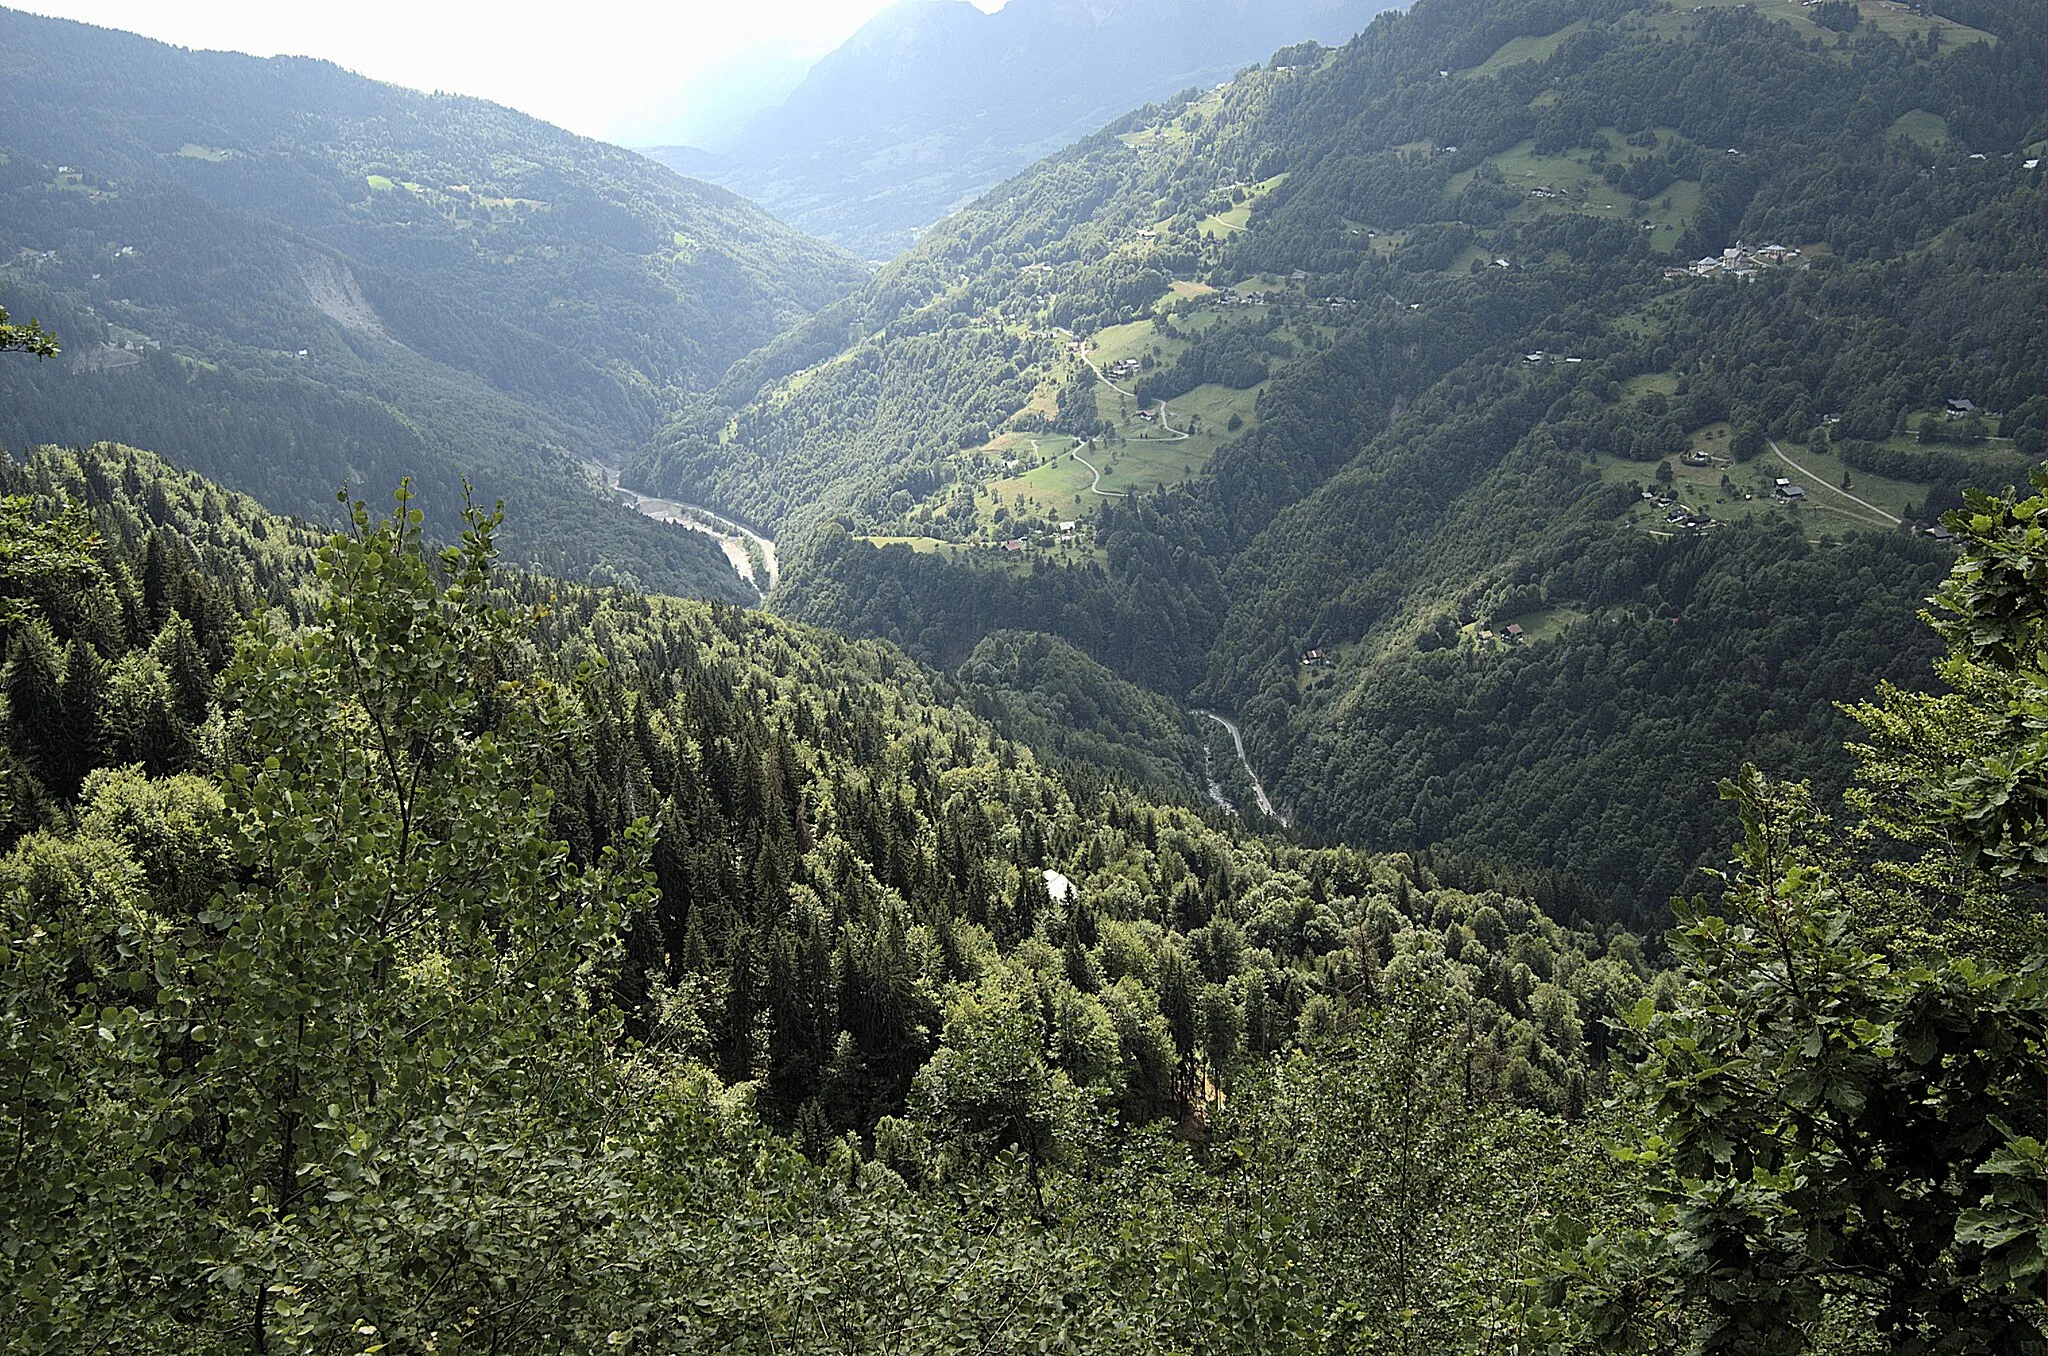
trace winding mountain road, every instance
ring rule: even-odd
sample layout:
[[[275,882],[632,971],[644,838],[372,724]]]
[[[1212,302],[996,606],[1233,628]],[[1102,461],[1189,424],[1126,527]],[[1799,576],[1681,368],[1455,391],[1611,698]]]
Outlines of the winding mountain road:
[[[1191,437],[1191,432],[1173,430],[1169,421],[1170,412],[1165,401],[1161,400],[1156,406],[1161,427],[1169,436],[1169,441],[1181,441]],[[1118,386],[1110,380],[1084,351],[1079,355],[1081,359],[1100,380],[1114,391],[1136,400],[1136,391]]]
[[[1081,456],[1078,449],[1070,449],[1069,455],[1080,464],[1090,470],[1093,478],[1090,488],[1091,493],[1104,497],[1117,498],[1122,497],[1117,493],[1100,489],[1101,470]]]

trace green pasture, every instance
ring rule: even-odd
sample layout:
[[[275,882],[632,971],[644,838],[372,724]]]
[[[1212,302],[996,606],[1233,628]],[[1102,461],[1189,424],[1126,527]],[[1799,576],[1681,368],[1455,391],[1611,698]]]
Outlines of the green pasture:
[[[1887,137],[1904,137],[1925,148],[1938,149],[1946,144],[1950,138],[1945,118],[1924,109],[1916,108],[1898,116],[1887,130]]]
[[[1633,400],[1652,393],[1668,396],[1676,395],[1677,379],[1676,374],[1667,371],[1642,374],[1629,378],[1620,384],[1620,392],[1624,399]]]
[[[1515,616],[1496,618],[1490,628],[1498,634],[1509,625],[1520,625],[1523,629],[1523,643],[1531,644],[1554,638],[1572,625],[1585,620],[1590,614],[1583,610],[1566,606],[1555,606],[1541,608]],[[1480,627],[1475,623],[1464,629],[1475,634]]]
[[[1257,183],[1242,185],[1246,194],[1245,201],[1220,212],[1211,214],[1200,223],[1198,230],[1202,237],[1210,239],[1225,239],[1247,229],[1251,213],[1258,200],[1273,191],[1287,177],[1284,172]]]
[[[1696,8],[1752,8],[1764,16],[1790,24],[1806,42],[1818,38],[1842,60],[1849,60],[1851,52],[1835,43],[1840,35],[1812,21],[1811,11],[1798,0],[1697,0],[1692,4],[1677,6],[1646,18],[1632,18],[1621,25],[1624,29],[1653,32],[1667,38],[1684,38],[1692,32],[1692,11]],[[1980,41],[1995,45],[1996,39],[1990,34],[1932,14],[1914,14],[1910,7],[1892,0],[1857,0],[1863,26],[1901,41],[1929,30],[1939,31],[1944,48]]]
[[[903,546],[918,554],[939,554],[951,557],[967,549],[958,544],[937,538],[921,536],[904,536],[870,535],[863,539],[878,547]]]
[[[1720,423],[1692,432],[1689,445],[1731,464],[1689,467],[1676,457],[1670,459],[1674,475],[1670,485],[1683,503],[1720,521],[1746,520],[1772,514],[1792,516],[1811,538],[1854,530],[1888,530],[1893,526],[1841,493],[1845,470],[1849,478],[1848,493],[1897,518],[1909,507],[1925,503],[1931,483],[1896,480],[1846,466],[1831,449],[1778,442],[1794,466],[1768,449],[1747,463],[1733,463],[1728,454],[1729,425]],[[1593,462],[1603,482],[1658,489],[1657,463],[1629,461],[1602,455]],[[1640,499],[1632,504],[1626,517],[1645,530],[1665,531],[1665,507]],[[1776,501],[1773,487],[1780,476],[1806,489],[1808,498],[1796,509]]]
[[[1794,445],[1780,441],[1779,446],[1805,471],[1795,470],[1768,451],[1748,465],[1757,469],[1765,486],[1781,475],[1807,488],[1809,500],[1836,512],[1858,513],[1869,517],[1867,510],[1833,492],[1842,485],[1845,470],[1850,479],[1847,491],[1893,515],[1902,517],[1906,506],[1924,501],[1930,487],[1926,484],[1895,480],[1845,466],[1837,454],[1826,448]]]
[[[1565,40],[1588,27],[1589,20],[1580,19],[1548,35],[1517,37],[1506,42],[1478,66],[1457,72],[1461,77],[1473,78],[1491,76],[1508,67],[1549,58]]]
[[[1591,151],[1575,151],[1558,154],[1537,154],[1532,137],[1488,159],[1507,184],[1525,193],[1547,187],[1562,196],[1545,199],[1525,196],[1512,214],[1512,219],[1527,220],[1549,213],[1567,212],[1650,223],[1652,249],[1670,251],[1699,210],[1701,189],[1697,181],[1679,181],[1651,199],[1639,201],[1609,184],[1590,163]],[[1616,129],[1600,129],[1608,138],[1610,156],[1622,164],[1655,152],[1652,148],[1628,148]],[[1476,169],[1459,172],[1448,181],[1447,194],[1460,192],[1476,174]],[[1371,242],[1374,249],[1398,248],[1398,238],[1383,235]],[[1669,143],[1671,129],[1659,129],[1658,149]]]
[[[1209,215],[1198,226],[1199,234],[1206,238],[1223,239],[1247,230],[1253,203],[1248,199],[1245,203],[1239,204],[1224,212]]]
[[[1697,216],[1701,205],[1702,187],[1700,181],[1687,180],[1676,182],[1655,198],[1638,204],[1638,218],[1651,222],[1650,243],[1652,249],[1668,253],[1676,247],[1681,237]]]
[[[1099,369],[1126,358],[1141,358],[1147,354],[1153,354],[1156,362],[1171,363],[1187,346],[1187,341],[1162,333],[1154,322],[1148,319],[1105,328],[1092,336],[1090,357]]]

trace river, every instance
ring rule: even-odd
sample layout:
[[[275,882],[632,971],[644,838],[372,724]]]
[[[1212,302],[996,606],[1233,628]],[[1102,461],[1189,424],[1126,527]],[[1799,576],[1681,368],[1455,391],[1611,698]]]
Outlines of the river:
[[[619,495],[622,501],[646,517],[697,531],[716,539],[736,572],[765,599],[779,581],[779,562],[774,541],[710,508],[648,496],[619,486],[617,472],[592,463],[592,469],[599,472],[605,485]],[[759,576],[765,571],[765,587]]]
[[[1250,782],[1256,802],[1264,815],[1279,822],[1284,828],[1292,828],[1291,817],[1277,811],[1269,799],[1247,757],[1240,729],[1233,720],[1211,710],[1199,709],[1193,712],[1222,726],[1230,735],[1238,758]],[[1209,791],[1213,800],[1225,810],[1235,813],[1235,809],[1223,795],[1221,786],[1212,775],[1209,779]]]

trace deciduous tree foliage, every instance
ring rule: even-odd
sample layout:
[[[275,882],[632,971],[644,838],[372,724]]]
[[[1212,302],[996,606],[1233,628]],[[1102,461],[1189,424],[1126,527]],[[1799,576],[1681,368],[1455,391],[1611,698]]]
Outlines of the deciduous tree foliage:
[[[42,329],[39,322],[33,318],[25,324],[9,322],[5,308],[0,306],[0,351],[26,351],[39,358],[55,357],[59,351],[55,336]]]
[[[1963,557],[1935,599],[1958,691],[1947,699],[1889,695],[1856,711],[1877,739],[1863,751],[1872,819],[1851,842],[1882,836],[1923,861],[1870,863],[1834,842],[1808,791],[1746,770],[1722,792],[1740,806],[1745,830],[1726,891],[1683,909],[1672,943],[1686,985],[1666,1012],[1644,1003],[1632,1017],[1645,1054],[1634,1075],[1652,1131],[1629,1150],[1657,1209],[1639,1234],[1609,1234],[1567,1262],[1595,1328],[1622,1349],[1657,1350],[1680,1334],[1698,1351],[1806,1352],[1866,1334],[1907,1353],[2026,1352],[2040,1349],[2048,1160],[2042,1152],[2044,1027],[2042,872],[2031,864],[2044,805],[2039,786],[1982,771],[2024,766],[2040,733],[2026,715],[2039,690],[2040,593],[2020,586],[2048,565],[2039,523],[2045,501],[1976,494],[1948,523],[1967,537]]]
[[[411,500],[325,543],[134,454],[107,448],[18,471],[48,524],[76,494],[99,539],[106,588],[162,600],[205,655],[210,578],[254,612],[197,727],[161,679],[188,771],[99,766],[72,798],[41,783],[0,867],[8,939],[0,992],[6,1230],[0,1285],[12,1347],[186,1350],[951,1350],[1572,1351],[1620,1333],[1657,1352],[1718,1340],[1846,1354],[1874,1325],[2006,1342],[2039,1322],[2031,1070],[2040,1057],[2037,979],[1969,959],[1932,918],[1964,911],[2009,954],[2037,948],[1978,865],[1968,910],[1920,900],[1788,824],[1812,819],[1795,797],[1751,780],[1752,867],[1678,939],[1679,970],[1659,974],[1626,932],[1562,927],[1510,892],[1450,886],[1417,860],[1272,844],[1072,770],[1055,775],[958,706],[944,681],[892,653],[739,611],[561,586],[492,569],[493,514],[445,554],[424,547]],[[11,630],[78,644],[60,595]]]

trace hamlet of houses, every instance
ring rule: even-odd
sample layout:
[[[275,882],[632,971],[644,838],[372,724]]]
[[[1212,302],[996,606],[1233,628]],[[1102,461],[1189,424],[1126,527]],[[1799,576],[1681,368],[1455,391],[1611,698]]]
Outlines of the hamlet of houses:
[[[1666,269],[1666,278],[1704,277],[1723,273],[1746,279],[1766,268],[1786,264],[1801,258],[1801,249],[1775,244],[1753,247],[1741,242],[1726,248],[1717,256],[1704,256],[1688,266]]]

